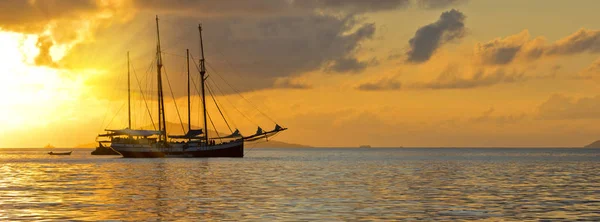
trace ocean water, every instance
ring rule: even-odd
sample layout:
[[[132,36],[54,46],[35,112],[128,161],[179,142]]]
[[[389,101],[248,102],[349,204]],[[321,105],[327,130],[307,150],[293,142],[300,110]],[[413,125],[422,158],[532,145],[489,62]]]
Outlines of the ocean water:
[[[17,220],[111,220],[156,221],[160,220],[205,221],[294,221],[303,220],[336,221],[377,220],[384,221],[413,220],[475,220],[504,221],[573,220],[600,221],[600,149],[423,149],[341,149],[316,149],[249,149],[244,159],[126,159],[114,156],[104,157],[91,156],[88,149],[75,150],[71,156],[48,156],[45,150],[0,150],[0,221]]]

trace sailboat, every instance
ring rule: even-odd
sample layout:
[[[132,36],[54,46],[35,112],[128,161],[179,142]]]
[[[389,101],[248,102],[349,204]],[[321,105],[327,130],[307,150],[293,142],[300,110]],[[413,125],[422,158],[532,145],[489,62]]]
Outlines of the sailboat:
[[[231,135],[223,136],[209,137],[208,130],[205,88],[208,77],[206,73],[204,49],[202,34],[202,25],[198,26],[200,41],[200,45],[201,57],[199,67],[199,71],[201,83],[201,90],[203,121],[203,129],[191,129],[190,87],[189,50],[187,52],[188,92],[188,131],[183,135],[168,135],[166,125],[162,76],[161,72],[163,65],[160,41],[159,21],[157,15],[156,20],[157,41],[156,54],[158,97],[158,130],[135,130],[131,128],[131,102],[130,87],[129,56],[128,57],[128,127],[124,129],[105,129],[106,133],[98,135],[98,138],[108,138],[111,148],[126,158],[148,158],[171,157],[235,157],[239,158],[244,157],[244,142],[255,141],[265,139],[287,129],[277,124],[273,130],[269,131],[264,131],[259,126],[256,133],[250,136],[243,136],[237,128]]]

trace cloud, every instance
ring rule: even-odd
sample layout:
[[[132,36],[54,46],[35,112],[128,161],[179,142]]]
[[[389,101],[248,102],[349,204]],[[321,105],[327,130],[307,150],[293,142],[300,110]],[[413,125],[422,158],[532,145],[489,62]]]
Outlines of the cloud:
[[[333,73],[356,73],[376,64],[371,61],[362,61],[357,58],[362,43],[373,38],[377,27],[372,23],[366,23],[354,16],[337,16],[320,13],[310,10],[300,10],[290,14],[234,15],[228,16],[227,12],[220,16],[207,15],[202,13],[191,14],[186,11],[181,12],[174,10],[168,14],[160,17],[162,46],[165,53],[182,55],[188,47],[197,61],[198,49],[198,40],[197,29],[198,21],[202,21],[205,49],[210,72],[219,74],[241,91],[246,91],[273,88],[279,78],[294,76],[313,71],[329,71]],[[100,51],[105,55],[110,51],[115,55],[106,58],[122,57],[126,48],[140,55],[135,57],[151,58],[154,48],[149,46],[153,44],[156,35],[153,25],[154,16],[143,10],[134,20],[126,24],[115,24],[98,31],[95,41],[104,43],[93,45],[79,45],[75,50],[77,57],[72,59],[72,64],[78,64],[81,57],[92,57]],[[180,57],[166,55],[165,60],[165,67],[171,70],[185,64]],[[185,84],[185,78],[176,76],[171,79],[174,85]],[[106,44],[121,44],[114,49],[100,48]],[[225,4],[231,2],[226,0],[223,6],[225,11],[234,10],[226,7],[237,7],[233,5]],[[197,5],[193,1],[189,7],[191,11]],[[109,64],[111,61],[102,61]]]
[[[475,53],[484,64],[491,65],[506,65],[511,63],[516,60],[532,61],[547,56],[561,56],[584,53],[600,53],[600,30],[596,30],[580,29],[574,33],[551,44],[545,44],[545,37],[538,37],[531,39],[528,31],[524,30],[520,33],[503,38],[498,38],[486,43],[478,43],[475,48]]]
[[[155,12],[170,13],[191,16],[214,17],[228,17],[235,16],[239,17],[256,16],[266,16],[281,15],[292,10],[289,1],[275,0],[219,0],[221,1],[208,0],[133,0],[134,7],[142,10]]]
[[[600,58],[593,62],[593,63],[586,68],[580,72],[578,74],[575,78],[578,79],[598,79],[599,76],[600,78]]]
[[[565,96],[565,95],[556,94],[552,96],[538,107],[538,116],[543,119],[549,119],[553,120],[564,119],[596,119],[600,118],[600,95],[592,97],[585,97],[577,98]]]
[[[593,30],[581,29],[569,36],[557,41],[546,49],[545,53],[549,55],[566,55],[586,52],[595,53],[600,53],[600,30]]]
[[[428,9],[435,9],[446,8],[453,5],[457,5],[462,4],[467,2],[467,0],[417,0],[417,5],[423,8]]]
[[[100,6],[95,1],[87,0],[39,0],[35,1],[27,0],[4,0],[0,2],[0,26],[6,28],[19,31],[38,31],[43,30],[45,24],[52,20],[68,18],[75,18],[85,13],[92,12],[98,10]]]
[[[309,89],[313,87],[296,79],[288,78],[290,77],[284,77],[286,78],[281,78],[277,79],[274,83],[274,88],[289,89]]]
[[[410,48],[407,53],[407,61],[417,63],[428,61],[438,48],[450,41],[462,38],[465,34],[465,28],[464,21],[467,17],[460,11],[453,9],[442,13],[438,21],[422,27],[417,30],[414,37],[409,40]]]
[[[294,6],[305,8],[316,9],[328,10],[343,11],[353,13],[358,13],[371,12],[392,10],[409,6],[410,4],[410,0],[379,0],[375,1],[355,0],[294,0],[293,2]]]
[[[486,43],[477,43],[475,50],[475,54],[480,57],[483,63],[488,64],[497,64],[502,65],[510,63],[514,60],[516,56],[521,50],[529,41],[530,37],[528,30],[524,30],[516,35],[509,36],[505,38],[498,38],[493,40]]]
[[[53,60],[51,55],[50,54],[50,49],[53,45],[54,44],[52,40],[49,36],[39,36],[36,45],[37,46],[39,50],[39,54],[36,56],[34,61],[36,65],[41,66],[49,66],[54,67],[57,65],[56,64]]]
[[[519,122],[527,117],[528,116],[524,114],[516,115],[494,115],[495,111],[494,107],[490,107],[489,109],[485,111],[479,116],[470,119],[470,122],[475,123],[494,123],[498,125],[510,124]]]
[[[489,86],[505,83],[512,83],[526,80],[525,73],[514,70],[511,72],[507,72],[504,68],[485,70],[481,69],[469,76],[465,77],[459,74],[455,68],[450,66],[445,70],[434,80],[430,82],[420,83],[415,83],[412,87],[424,89],[468,89]]]
[[[376,81],[377,82],[364,83],[356,87],[356,89],[366,91],[377,91],[396,90],[400,90],[402,86],[401,82],[391,78],[387,78]]]
[[[366,69],[369,64],[368,62],[363,61],[359,61],[355,58],[340,58],[333,61],[332,62],[326,69],[326,71],[332,72],[343,73],[357,73]]]

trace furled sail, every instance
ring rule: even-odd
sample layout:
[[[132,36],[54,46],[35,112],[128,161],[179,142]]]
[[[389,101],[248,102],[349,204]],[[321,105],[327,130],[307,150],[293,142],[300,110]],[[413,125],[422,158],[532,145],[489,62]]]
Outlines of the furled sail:
[[[237,128],[232,134],[227,136],[219,137],[209,138],[212,139],[223,139],[238,138],[243,137]]]
[[[108,136],[116,136],[120,135],[137,136],[147,136],[160,135],[161,133],[161,131],[149,130],[135,130],[129,129],[111,130],[107,129],[106,131],[111,133],[105,135]]]
[[[197,138],[198,136],[203,134],[203,130],[201,129],[191,129],[193,130],[189,130],[185,135],[176,135],[170,136],[170,138],[181,139],[188,139]]]
[[[265,138],[265,139],[281,131],[287,130],[287,128],[283,128],[277,124],[276,125],[274,129],[275,130],[264,132],[261,127],[258,127],[257,132],[253,135],[247,137],[243,137],[244,140],[247,141],[254,141]]]

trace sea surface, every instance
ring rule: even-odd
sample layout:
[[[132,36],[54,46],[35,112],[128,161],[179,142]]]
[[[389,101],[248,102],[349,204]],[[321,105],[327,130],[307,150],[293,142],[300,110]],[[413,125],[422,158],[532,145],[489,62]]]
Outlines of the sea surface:
[[[368,220],[391,221],[438,220],[536,221],[545,220],[555,221],[570,220],[600,221],[600,149],[558,148],[549,149],[487,148],[483,149],[467,148],[382,148],[360,149],[356,148],[266,149],[248,149],[244,159],[208,159],[176,158],[154,159],[126,159],[116,156],[90,156],[91,149],[74,149],[72,156],[49,156],[46,149],[0,149],[0,221],[21,220],[69,220],[196,221],[301,221],[305,220],[328,221],[347,221]]]

